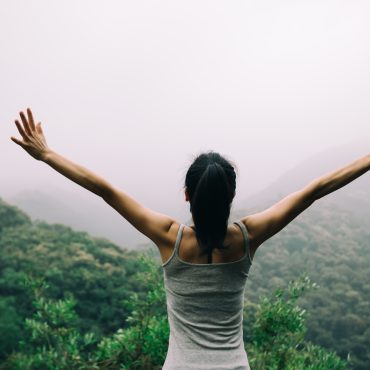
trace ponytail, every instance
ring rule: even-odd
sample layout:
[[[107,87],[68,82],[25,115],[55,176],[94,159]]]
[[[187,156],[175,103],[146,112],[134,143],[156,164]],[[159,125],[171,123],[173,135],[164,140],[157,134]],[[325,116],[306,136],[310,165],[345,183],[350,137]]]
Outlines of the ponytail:
[[[186,178],[190,201],[190,209],[192,214],[195,227],[195,231],[198,242],[203,251],[209,255],[214,248],[223,249],[227,249],[223,242],[227,231],[228,220],[230,213],[231,203],[235,193],[235,173],[233,167],[223,158],[217,153],[211,152],[209,153],[200,155],[189,169]],[[198,181],[194,184],[196,177]]]

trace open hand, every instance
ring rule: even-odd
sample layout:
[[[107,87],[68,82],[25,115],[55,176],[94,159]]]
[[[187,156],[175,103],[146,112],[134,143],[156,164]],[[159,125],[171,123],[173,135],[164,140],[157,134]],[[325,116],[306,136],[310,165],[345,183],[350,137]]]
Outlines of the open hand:
[[[13,141],[24,149],[33,157],[38,160],[42,160],[45,155],[49,149],[41,127],[41,122],[39,122],[35,125],[33,116],[30,108],[27,108],[27,112],[28,120],[23,112],[19,112],[23,125],[23,127],[18,120],[15,120],[15,123],[21,136],[22,136],[23,140],[20,140],[12,136],[11,139]]]

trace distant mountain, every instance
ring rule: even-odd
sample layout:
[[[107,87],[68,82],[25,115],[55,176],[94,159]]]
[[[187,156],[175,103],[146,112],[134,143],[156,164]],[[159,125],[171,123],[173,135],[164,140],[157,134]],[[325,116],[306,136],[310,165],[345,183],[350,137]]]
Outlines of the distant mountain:
[[[142,235],[137,231],[113,209],[108,206],[105,202],[94,195],[87,193],[83,195],[72,193],[56,188],[51,188],[47,190],[35,190],[23,191],[7,199],[7,201],[18,206],[29,214],[33,220],[42,220],[53,223],[60,223],[74,228],[78,230],[89,232],[92,236],[108,238],[123,248],[133,249],[137,243],[146,244],[150,243],[149,239]]]
[[[345,165],[346,165],[370,152],[370,139],[328,149],[309,158],[290,170],[281,175],[277,180],[259,192],[241,201],[238,208],[235,212],[236,216],[241,216],[245,214],[261,210],[270,206],[277,201],[294,191],[298,190],[316,178],[331,172]],[[324,202],[328,205],[332,205],[341,209],[353,212],[354,216],[370,218],[370,174],[365,174],[353,182],[319,200],[320,203]]]

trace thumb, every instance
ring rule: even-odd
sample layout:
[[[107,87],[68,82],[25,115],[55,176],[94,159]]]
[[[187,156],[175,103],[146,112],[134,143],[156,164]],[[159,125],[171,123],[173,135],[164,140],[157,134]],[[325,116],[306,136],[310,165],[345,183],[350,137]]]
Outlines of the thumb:
[[[11,135],[11,140],[17,144],[23,147],[23,142],[12,136]]]

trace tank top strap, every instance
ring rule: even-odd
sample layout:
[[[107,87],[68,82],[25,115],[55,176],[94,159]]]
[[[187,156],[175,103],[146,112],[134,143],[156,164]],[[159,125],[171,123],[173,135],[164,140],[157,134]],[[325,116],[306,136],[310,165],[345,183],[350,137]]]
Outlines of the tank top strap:
[[[183,232],[185,225],[181,223],[179,227],[175,244],[174,249],[174,254],[176,254],[176,256],[179,256],[179,247],[181,240]]]
[[[174,247],[171,255],[169,259],[161,265],[163,268],[167,267],[170,263],[172,261],[175,259],[177,259],[179,256],[178,252],[180,243],[182,237],[183,231],[185,225],[184,224],[180,224],[177,234],[177,235]]]
[[[246,227],[242,221],[240,220],[238,220],[233,223],[236,224],[237,224],[241,230],[243,235],[244,243],[244,252],[247,253],[250,265],[251,263],[252,265],[252,260],[250,252],[250,244],[249,240],[248,231]]]

